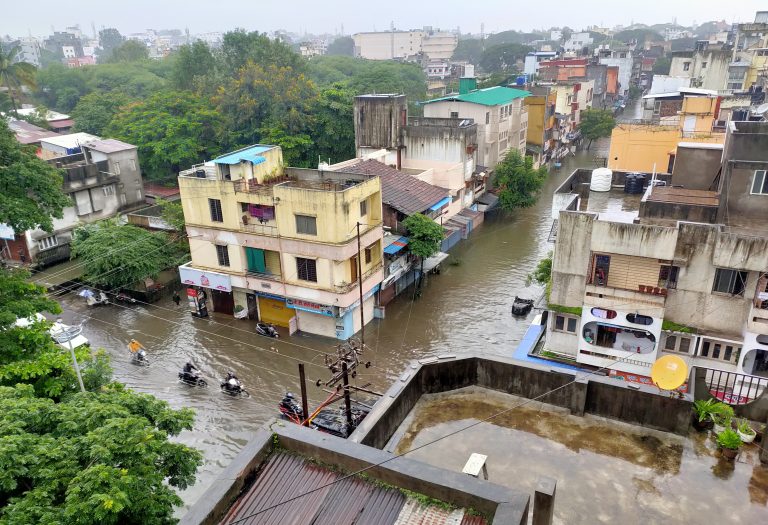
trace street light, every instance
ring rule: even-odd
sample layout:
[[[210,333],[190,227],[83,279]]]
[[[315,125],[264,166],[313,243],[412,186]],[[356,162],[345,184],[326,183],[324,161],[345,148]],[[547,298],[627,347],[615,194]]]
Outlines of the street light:
[[[85,389],[80,370],[73,347],[73,339],[82,333],[82,324],[77,326],[67,326],[62,323],[61,319],[57,319],[57,324],[61,328],[54,332],[51,330],[51,336],[57,343],[62,344],[66,342],[70,352],[73,363],[73,367],[76,374],[81,392],[85,392]]]

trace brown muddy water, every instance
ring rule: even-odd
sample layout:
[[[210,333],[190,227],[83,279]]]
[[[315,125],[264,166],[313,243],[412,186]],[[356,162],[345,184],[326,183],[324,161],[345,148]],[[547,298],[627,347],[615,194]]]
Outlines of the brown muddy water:
[[[82,298],[70,294],[62,298],[65,323],[84,323],[84,334],[94,346],[104,348],[110,353],[117,378],[136,390],[151,393],[177,407],[195,408],[197,416],[194,429],[183,433],[179,440],[204,452],[205,463],[198,472],[198,482],[182,494],[187,505],[194,503],[260,426],[277,414],[277,404],[286,390],[298,392],[297,362],[307,362],[308,382],[328,378],[328,370],[322,366],[324,352],[332,351],[337,341],[301,334],[276,341],[255,335],[255,321],[242,321],[214,314],[208,319],[193,319],[185,307],[177,307],[168,299],[154,305],[86,307]],[[526,276],[553,246],[546,241],[552,224],[551,199],[552,192],[575,167],[595,167],[594,155],[601,150],[597,147],[567,159],[562,169],[551,173],[537,205],[505,217],[490,217],[451,253],[461,264],[445,265],[440,275],[430,276],[421,298],[412,302],[410,294],[403,294],[387,307],[386,319],[370,323],[365,330],[373,368],[362,371],[354,381],[383,392],[412,359],[439,353],[464,351],[511,356],[530,320],[512,318],[510,311],[515,295],[538,297],[542,291],[538,286],[525,287]],[[193,388],[177,383],[176,372],[188,360],[192,358],[213,386],[206,389]],[[228,370],[234,370],[254,396],[250,399],[232,398],[220,393],[215,386]],[[148,347],[152,364],[145,369],[131,365],[127,356],[127,343],[134,337]],[[327,395],[310,383],[309,398],[316,403]],[[43,274],[54,275],[58,269],[52,268]]]
[[[578,417],[556,407],[477,387],[470,388],[423,396],[406,419],[388,447],[411,458],[460,473],[470,455],[475,452],[487,455],[487,468],[490,481],[533,494],[538,477],[546,476],[556,479],[555,524],[621,523],[627,525],[656,523],[677,524],[768,523],[768,467],[760,465],[758,446],[746,445],[735,462],[721,459],[711,434],[692,432],[687,438],[591,416]],[[423,448],[418,447],[506,410],[504,414]]]

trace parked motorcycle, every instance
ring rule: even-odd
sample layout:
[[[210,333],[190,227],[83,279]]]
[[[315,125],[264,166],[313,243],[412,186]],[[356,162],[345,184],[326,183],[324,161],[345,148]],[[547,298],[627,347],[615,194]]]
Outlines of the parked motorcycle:
[[[77,294],[81,297],[85,297],[87,306],[93,306],[104,305],[109,304],[109,300],[104,292],[99,292],[98,295],[92,290],[86,288],[82,290]]]
[[[133,304],[137,303],[137,300],[124,292],[119,292],[119,293],[115,295],[115,300],[122,303],[126,303]]]
[[[279,338],[279,334],[275,326],[269,323],[257,322],[256,328],[256,332],[260,335],[267,337],[275,338]]]
[[[232,396],[239,396],[250,397],[249,392],[242,386],[242,382],[233,374],[229,373],[225,379],[220,383],[220,387],[222,392]]]

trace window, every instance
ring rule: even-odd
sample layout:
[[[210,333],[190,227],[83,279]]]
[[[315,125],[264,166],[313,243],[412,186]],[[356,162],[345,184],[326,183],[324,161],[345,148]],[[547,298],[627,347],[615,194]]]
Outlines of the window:
[[[105,186],[102,188],[104,196],[109,196],[114,195],[114,186],[112,185],[107,185],[109,186]]]
[[[661,265],[659,273],[659,287],[674,289],[676,288],[677,282],[678,277],[679,267],[675,266],[665,265]]]
[[[298,279],[306,281],[317,282],[316,260],[312,259],[309,259],[297,257],[296,259],[297,269],[297,273]]]
[[[737,362],[741,349],[741,347],[733,343],[723,341],[703,339],[699,356],[711,359],[720,360],[730,362]]]
[[[490,112],[486,112],[486,116],[485,121],[486,124],[490,124]]]
[[[119,162],[114,162],[113,165],[113,169],[115,174],[120,175],[120,166]]]
[[[215,245],[218,261],[219,266],[229,267],[230,263],[228,250],[228,246],[224,245]]]
[[[360,216],[362,217],[367,215],[367,200],[364,200],[360,201]]]
[[[728,269],[717,268],[716,270],[713,288],[713,292],[725,293],[732,295],[743,295],[747,278],[747,273],[748,272]]]
[[[555,323],[554,330],[559,331],[576,334],[578,325],[578,318],[573,317],[569,317],[561,315],[555,315]]]
[[[664,350],[668,351],[684,353],[688,354],[690,349],[691,343],[691,338],[689,337],[667,334],[665,341]]]
[[[643,325],[650,325],[653,323],[653,319],[651,317],[638,314],[632,313],[626,315],[627,321],[634,324]]]
[[[705,69],[707,66],[707,62],[705,61],[703,62],[702,63],[702,69]]]
[[[295,216],[296,220],[296,227],[297,233],[301,234],[312,235],[317,235],[316,217],[296,214]]]
[[[130,162],[131,170],[135,171],[137,169],[136,167],[136,163],[135,159],[130,159]]]
[[[216,222],[223,222],[223,217],[221,203],[220,199],[208,199],[211,221]]]
[[[459,118],[459,113],[457,112],[450,112],[450,118]]]
[[[39,249],[42,251],[58,246],[58,240],[56,235],[52,235],[40,239],[37,241]]]
[[[370,264],[372,260],[372,249],[371,247],[367,247],[364,251],[365,261],[366,264]]]
[[[683,66],[683,70],[685,71],[689,71],[691,63],[689,62],[684,62]]]
[[[597,308],[592,308],[591,313],[594,317],[604,319],[615,319],[617,315],[616,311]]]
[[[751,193],[754,194],[768,195],[768,178],[766,175],[766,170],[756,170],[754,173],[752,188]]]

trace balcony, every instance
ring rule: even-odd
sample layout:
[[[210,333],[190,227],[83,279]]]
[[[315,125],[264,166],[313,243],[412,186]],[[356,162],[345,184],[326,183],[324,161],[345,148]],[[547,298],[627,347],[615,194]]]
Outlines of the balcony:
[[[268,180],[260,184],[256,179],[240,179],[233,182],[235,192],[240,193],[255,194],[265,196],[272,196],[274,185],[294,180],[290,177],[286,176],[280,176]]]
[[[334,285],[333,288],[336,293],[340,293],[342,294],[347,293],[355,289],[358,285],[359,279],[357,279],[350,283],[343,283],[339,285]],[[383,261],[380,262],[367,271],[362,275],[362,281],[364,282],[375,274],[379,271],[383,269]]]
[[[760,334],[768,334],[768,272],[760,276],[750,311],[747,326],[748,330]]]
[[[240,220],[240,230],[248,233],[273,237],[279,237],[278,230],[276,223],[273,221],[265,222],[261,222],[255,219],[246,223]]]

